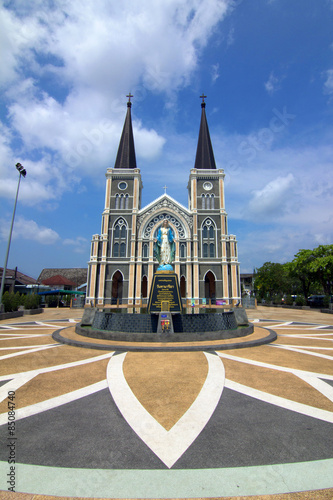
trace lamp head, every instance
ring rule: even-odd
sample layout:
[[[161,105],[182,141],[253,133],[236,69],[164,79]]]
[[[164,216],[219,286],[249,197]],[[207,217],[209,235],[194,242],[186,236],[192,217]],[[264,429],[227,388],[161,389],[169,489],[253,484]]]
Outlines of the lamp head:
[[[21,174],[24,178],[26,175],[26,171],[24,167],[19,163],[17,163],[16,166],[17,170],[20,172],[20,176]]]

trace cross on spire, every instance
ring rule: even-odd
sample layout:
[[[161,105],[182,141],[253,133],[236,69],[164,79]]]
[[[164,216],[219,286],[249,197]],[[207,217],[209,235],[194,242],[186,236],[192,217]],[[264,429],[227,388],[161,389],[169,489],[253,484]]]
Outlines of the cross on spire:
[[[162,188],[165,190],[165,194],[166,194],[167,186],[166,185]]]
[[[125,97],[128,97],[127,107],[131,107],[132,103],[131,102],[131,98],[134,96],[130,93]]]
[[[202,103],[205,103],[205,98],[207,98],[206,94],[205,96],[204,94],[203,92],[201,96],[198,96],[202,99]]]

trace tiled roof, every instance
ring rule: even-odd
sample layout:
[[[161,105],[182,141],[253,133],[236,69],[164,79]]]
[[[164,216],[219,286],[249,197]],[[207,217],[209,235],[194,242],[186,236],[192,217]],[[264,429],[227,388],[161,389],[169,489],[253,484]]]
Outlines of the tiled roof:
[[[79,286],[87,282],[87,268],[44,268],[38,278],[38,282],[42,283],[46,280],[55,276],[61,276],[73,283],[72,286]]]
[[[72,286],[76,286],[76,283],[73,282],[69,280],[63,276],[59,275],[56,275],[42,281],[42,284],[47,285],[51,285],[49,286],[55,285],[59,285],[63,286],[65,285]]]
[[[17,270],[16,273],[16,282],[18,282],[21,284],[25,285],[32,284],[36,284],[37,280],[24,274]],[[15,270],[9,269],[7,267],[6,272],[6,279],[14,279],[15,274]],[[0,276],[2,279],[3,271],[3,267],[0,267]]]

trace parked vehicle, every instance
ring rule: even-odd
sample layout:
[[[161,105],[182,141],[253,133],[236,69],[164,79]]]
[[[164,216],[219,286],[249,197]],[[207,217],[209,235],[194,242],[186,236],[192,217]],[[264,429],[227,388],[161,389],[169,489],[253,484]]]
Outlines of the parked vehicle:
[[[311,307],[323,307],[324,305],[324,303],[325,295],[310,295],[307,300],[307,304]]]

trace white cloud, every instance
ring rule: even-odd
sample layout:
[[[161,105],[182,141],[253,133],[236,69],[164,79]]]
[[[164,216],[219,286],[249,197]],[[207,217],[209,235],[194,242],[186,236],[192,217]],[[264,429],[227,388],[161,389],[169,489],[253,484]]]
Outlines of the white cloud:
[[[281,82],[283,78],[275,76],[274,72],[272,71],[269,76],[268,80],[264,83],[264,86],[267,92],[271,95],[281,88]]]
[[[50,228],[39,226],[36,222],[32,220],[28,220],[22,217],[17,217],[14,224],[13,231],[12,235],[13,239],[20,239],[36,241],[40,244],[47,245],[53,245],[59,238],[58,233]],[[8,239],[10,226],[9,220],[1,220],[0,231],[1,239],[6,240]]]
[[[252,214],[261,215],[265,217],[270,217],[274,214],[274,219],[284,214],[288,203],[288,199],[292,194],[291,190],[295,180],[293,174],[290,173],[285,176],[280,176],[274,179],[264,186],[262,189],[254,191],[253,196],[249,203],[249,209]]]
[[[64,239],[63,241],[63,245],[72,246],[75,253],[83,254],[87,254],[88,250],[88,245],[89,243],[87,239],[83,237],[77,236],[79,237]]]
[[[326,76],[326,80],[324,83],[324,90],[325,94],[329,94],[329,95],[333,94],[333,69],[329,69],[328,71],[327,69],[325,76]]]
[[[119,100],[125,89],[135,89],[140,101],[147,91],[167,93],[172,101],[172,94],[188,83],[197,66],[199,55],[219,21],[227,14],[230,0],[175,0],[165,2],[125,0],[119,4],[105,0],[83,2],[62,0],[55,7],[40,0],[32,0],[28,5],[20,0],[14,0],[9,7],[0,6],[2,53],[0,68],[8,106],[8,120],[12,135],[23,142],[19,149],[7,141],[5,150],[0,150],[0,163],[18,161],[15,157],[19,151],[19,160],[29,171],[20,196],[22,202],[31,204],[60,199],[63,193],[78,185],[81,178],[87,176],[95,178],[97,168],[102,174],[115,157],[125,114],[124,103]],[[157,159],[166,140],[153,129],[147,129],[134,116],[133,123],[138,159]],[[16,178],[12,170],[1,172],[0,196],[14,197]],[[36,165],[28,162],[32,154]],[[45,88],[45,81],[53,82]]]

